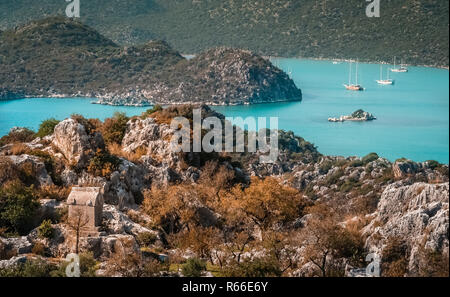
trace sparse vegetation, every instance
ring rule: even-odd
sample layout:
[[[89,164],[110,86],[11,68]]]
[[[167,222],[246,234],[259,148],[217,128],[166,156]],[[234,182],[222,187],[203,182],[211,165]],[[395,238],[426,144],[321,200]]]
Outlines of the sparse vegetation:
[[[111,144],[113,143],[120,144],[125,134],[127,126],[128,118],[125,113],[116,112],[113,117],[105,120],[102,126],[101,131],[104,139],[107,144]]]
[[[206,263],[201,260],[197,258],[189,258],[186,262],[186,263],[182,265],[182,274],[186,277],[199,277],[203,274],[201,273],[206,270]]]
[[[41,137],[42,138],[49,135],[53,134],[55,126],[59,123],[59,121],[53,118],[52,118],[45,120],[40,124],[38,132],[36,134],[37,137]]]
[[[53,237],[54,233],[54,231],[51,220],[44,220],[41,224],[38,229],[38,234],[41,238],[45,238],[50,239]]]

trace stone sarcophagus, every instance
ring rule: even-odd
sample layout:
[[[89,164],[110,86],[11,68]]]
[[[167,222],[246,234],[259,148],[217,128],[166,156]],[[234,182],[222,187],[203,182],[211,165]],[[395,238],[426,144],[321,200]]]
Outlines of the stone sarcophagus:
[[[68,219],[70,222],[74,222],[78,221],[83,230],[91,230],[93,231],[98,229],[97,227],[101,226],[102,221],[103,201],[103,196],[100,187],[73,187],[71,192],[67,200],[68,209]]]

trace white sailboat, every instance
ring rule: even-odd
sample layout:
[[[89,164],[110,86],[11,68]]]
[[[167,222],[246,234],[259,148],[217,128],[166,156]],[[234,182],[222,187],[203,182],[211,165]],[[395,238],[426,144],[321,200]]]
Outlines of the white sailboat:
[[[387,72],[387,79],[383,79],[383,74],[382,76],[383,71],[383,67],[381,63],[380,66],[380,79],[375,81],[381,85],[393,85],[395,81],[394,80],[389,78],[389,69]]]
[[[391,68],[392,73],[393,72],[400,73],[404,73],[408,72],[408,68],[403,65],[403,61],[398,69],[396,66],[396,57],[394,57],[394,68]]]
[[[355,77],[356,77],[354,85],[352,82],[352,61],[350,61],[349,66],[350,66],[349,75],[349,80],[348,84],[344,84],[344,86],[347,90],[356,91],[362,91],[365,89],[359,84],[358,83],[358,60],[356,63],[356,73]]]

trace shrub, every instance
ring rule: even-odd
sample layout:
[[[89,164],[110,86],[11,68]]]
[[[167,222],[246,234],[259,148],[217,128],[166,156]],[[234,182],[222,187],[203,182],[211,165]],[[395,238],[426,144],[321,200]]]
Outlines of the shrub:
[[[380,158],[379,157],[376,153],[371,153],[362,158],[362,162],[365,164],[367,164],[376,160]]]
[[[156,105],[154,106],[150,109],[149,109],[142,114],[142,117],[145,118],[156,112],[164,110],[163,109],[161,105]]]
[[[36,194],[38,196],[39,200],[42,199],[54,199],[58,201],[65,201],[68,197],[70,193],[71,189],[70,187],[66,188],[67,187],[61,187],[53,185],[49,186],[44,186],[40,187]]]
[[[333,166],[332,162],[328,161],[325,161],[321,163],[319,167],[319,173],[322,174],[327,174],[328,172]]]
[[[448,253],[442,253],[436,250],[427,249],[423,248],[419,248],[419,258],[420,260],[419,265],[419,269],[418,274],[422,277],[449,277],[449,260]]]
[[[137,237],[138,241],[140,244],[145,246],[149,246],[155,243],[157,239],[157,237],[154,233],[148,232],[142,232],[144,233],[139,233]]]
[[[142,156],[146,155],[147,151],[147,149],[143,146],[138,147],[134,152],[127,152],[123,151],[121,145],[116,143],[112,143],[108,145],[108,149],[112,155],[113,155],[124,158],[134,163],[139,163]]]
[[[91,160],[88,166],[88,172],[94,175],[98,176],[109,177],[113,172],[117,170],[121,162],[119,158],[115,156],[104,150],[99,149]]]
[[[281,224],[289,222],[301,216],[305,207],[309,203],[297,189],[284,185],[280,185],[279,181],[274,178],[270,177],[263,179],[252,177],[250,186],[243,191],[237,185],[233,190],[237,200],[231,201],[230,209],[243,210],[244,214],[261,227],[266,229],[274,224]]]
[[[408,267],[407,256],[408,248],[404,240],[396,237],[393,237],[388,239],[386,246],[383,251],[382,256],[382,275],[388,277],[403,277],[407,272],[407,265]]]
[[[359,167],[365,165],[362,163],[364,162],[359,159],[354,159],[356,160],[351,161],[349,165],[351,167]]]
[[[428,164],[429,168],[433,169],[433,170],[440,166],[440,163],[434,160],[429,160],[425,162],[429,163]]]
[[[337,184],[338,183],[340,178],[345,174],[343,170],[341,169],[340,169],[334,173],[326,178],[326,184],[329,185]]]
[[[42,260],[31,260],[33,261],[28,261],[22,264],[19,264],[10,268],[0,269],[0,277],[47,277],[51,276],[54,271],[58,268],[56,265],[50,264]]]
[[[104,139],[107,144],[115,143],[120,144],[125,136],[127,126],[128,118],[125,113],[116,112],[112,118],[106,119],[101,129],[102,133]]]
[[[51,118],[46,120],[45,120],[40,124],[38,132],[36,134],[37,137],[41,137],[42,138],[49,135],[53,134],[54,130],[54,129],[59,122],[61,122],[53,118]]]
[[[94,258],[92,252],[87,252],[89,253],[81,253],[79,254],[80,262],[80,276],[83,277],[93,277],[97,276],[95,274],[97,263]],[[59,267],[59,269],[53,271],[49,274],[53,277],[66,277],[66,269],[69,263],[70,262],[64,261]]]
[[[49,220],[44,220],[41,224],[38,229],[38,235],[42,238],[46,238],[50,239],[52,238],[54,234],[54,230],[52,226],[52,222]]]
[[[346,182],[341,185],[339,191],[342,192],[347,192],[345,193],[352,191],[352,189],[359,185],[359,183],[352,180],[347,180]]]
[[[11,129],[11,131],[6,135],[1,138],[0,139],[0,146],[1,146],[12,143],[23,142],[28,142],[32,141],[35,137],[35,132],[27,128],[14,128],[16,129]]]
[[[39,242],[35,243],[32,249],[32,253],[36,255],[45,256],[45,248],[44,244],[40,243],[42,242]]]
[[[16,143],[11,147],[10,151],[12,155],[19,155],[26,154],[30,153],[31,149],[26,145],[22,143]]]
[[[186,263],[182,265],[182,274],[186,277],[199,277],[203,274],[201,273],[206,270],[206,263],[203,261],[197,258],[189,258],[186,262]]]
[[[433,170],[437,170],[439,172],[443,175],[448,177],[449,175],[449,170],[448,166],[444,166],[438,162],[434,160],[429,160],[425,162],[427,162],[429,167]]]
[[[0,187],[0,227],[4,227],[8,229],[8,231],[23,234],[32,229],[31,222],[39,206],[39,204],[34,194],[34,186],[26,187],[19,181],[14,181]]]
[[[72,113],[71,118],[76,121],[80,124],[83,125],[88,135],[90,135],[94,133],[99,130],[102,125],[101,121],[97,119],[87,119],[82,116],[82,115],[77,114],[73,114]]]

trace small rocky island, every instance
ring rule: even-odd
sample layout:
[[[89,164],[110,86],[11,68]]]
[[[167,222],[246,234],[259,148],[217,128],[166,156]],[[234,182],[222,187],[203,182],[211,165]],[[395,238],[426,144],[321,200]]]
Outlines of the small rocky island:
[[[31,97],[78,97],[97,98],[98,104],[141,106],[160,104],[202,103],[212,105],[232,105],[302,100],[302,93],[287,74],[260,56],[246,50],[227,48],[219,48],[211,49],[188,61],[163,41],[150,41],[143,45],[123,47],[106,38],[93,29],[77,21],[60,17],[54,17],[30,23],[4,32],[0,36],[0,100],[4,100]]]
[[[334,122],[355,121],[369,121],[376,120],[375,116],[361,109],[360,109],[350,114],[352,115],[342,115],[338,118],[330,117],[327,121]]]

